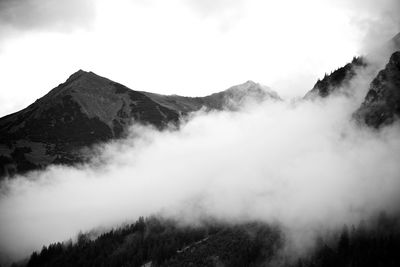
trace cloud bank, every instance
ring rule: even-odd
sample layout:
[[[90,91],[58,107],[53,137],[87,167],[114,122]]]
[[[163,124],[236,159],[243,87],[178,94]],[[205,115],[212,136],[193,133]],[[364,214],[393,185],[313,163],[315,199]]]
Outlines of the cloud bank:
[[[67,1],[37,0],[0,0],[0,22],[2,27],[8,27],[20,30],[42,30],[69,31],[76,28],[81,28],[90,25],[91,22],[94,16],[93,4],[92,0],[73,0]]]
[[[268,102],[249,106],[240,112],[197,113],[177,131],[160,131],[133,124],[131,137],[126,140],[109,144],[97,149],[101,153],[91,164],[74,168],[64,167],[55,167],[2,183],[0,199],[0,252],[12,259],[18,259],[47,244],[68,239],[75,236],[80,230],[85,231],[98,227],[110,227],[156,213],[178,218],[187,223],[195,223],[206,217],[232,221],[258,220],[281,224],[293,246],[308,243],[316,231],[332,229],[347,224],[356,223],[383,209],[389,213],[397,211],[400,195],[400,128],[398,124],[376,131],[356,126],[351,120],[351,114],[362,99],[341,96],[336,96],[324,100]]]

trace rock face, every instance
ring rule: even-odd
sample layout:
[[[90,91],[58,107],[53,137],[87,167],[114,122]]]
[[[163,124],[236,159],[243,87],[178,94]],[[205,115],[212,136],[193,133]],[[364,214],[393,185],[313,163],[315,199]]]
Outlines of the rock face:
[[[21,111],[0,118],[0,176],[9,175],[39,168],[55,163],[72,164],[82,160],[80,148],[113,139],[123,137],[132,121],[152,125],[160,130],[171,124],[176,126],[182,117],[188,113],[198,110],[203,107],[207,110],[216,109],[235,109],[244,103],[246,99],[255,99],[261,101],[269,98],[279,99],[277,94],[262,86],[250,81],[240,85],[232,87],[225,91],[204,97],[196,97],[168,96],[131,90],[125,86],[90,72],[80,70],[69,77],[67,81],[52,89],[49,93]]]
[[[359,121],[373,127],[377,128],[383,125],[391,123],[395,119],[400,116],[400,51],[396,51],[390,58],[389,62],[386,66],[377,76],[372,82],[364,101],[359,109],[354,113],[354,117]]]

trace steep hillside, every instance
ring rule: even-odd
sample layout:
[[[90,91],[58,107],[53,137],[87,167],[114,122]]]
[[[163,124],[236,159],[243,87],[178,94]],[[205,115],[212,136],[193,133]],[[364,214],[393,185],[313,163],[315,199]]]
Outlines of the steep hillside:
[[[80,70],[69,77],[67,81],[61,84],[23,110],[4,117],[0,119],[0,170],[3,174],[21,172],[45,166],[51,163],[69,163],[76,162],[81,159],[78,152],[79,148],[122,136],[127,127],[133,119],[145,123],[151,124],[159,128],[165,127],[169,123],[178,123],[179,115],[177,111],[168,109],[154,101],[142,93],[131,90],[124,86],[90,72],[85,72]]]
[[[264,223],[243,223],[234,225],[217,223],[209,223],[196,227],[180,226],[177,222],[153,217],[146,219],[140,218],[136,223],[105,233],[97,238],[93,239],[90,234],[80,234],[77,244],[67,243],[56,243],[43,248],[40,252],[34,252],[26,265],[27,267],[42,266],[147,266],[225,266],[239,267],[246,266],[262,266],[273,258],[277,250],[282,246],[283,236],[279,230]]]
[[[385,68],[378,73],[377,77],[372,82],[364,101],[359,109],[355,112],[354,117],[358,120],[370,126],[378,128],[382,125],[393,123],[392,122],[400,116],[400,51],[397,51],[391,56],[389,61]]]
[[[342,230],[336,229],[329,235],[322,234],[316,238],[316,242],[314,248],[306,254],[301,254],[299,258],[282,250],[288,241],[279,227],[258,222],[229,224],[225,223],[209,222],[197,227],[181,226],[175,221],[153,217],[146,219],[141,218],[135,223],[105,233],[94,239],[91,233],[79,235],[76,243],[68,242],[52,244],[44,247],[41,251],[33,253],[28,261],[14,266],[58,266],[138,266],[147,267],[170,266],[182,267],[191,266],[208,266],[212,267],[225,266],[252,266],[325,267],[329,266],[336,267],[399,266],[400,260],[400,223],[399,216],[390,216],[383,212],[376,216],[367,224],[363,222],[357,225],[344,225]]]

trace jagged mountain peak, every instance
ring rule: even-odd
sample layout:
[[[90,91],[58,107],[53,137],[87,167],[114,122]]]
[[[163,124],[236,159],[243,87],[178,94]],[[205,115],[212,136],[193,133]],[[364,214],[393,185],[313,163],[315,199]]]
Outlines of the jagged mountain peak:
[[[131,101],[128,92],[135,92],[127,88],[123,91],[127,94],[118,94],[124,86],[91,72],[80,70],[71,75],[65,82],[59,85],[43,97],[37,100],[31,108],[37,109],[35,116],[37,118],[41,117],[41,114],[53,109],[56,106],[65,106],[67,102],[71,105],[73,104],[80,112],[91,118],[97,118],[109,126],[112,127],[114,119],[124,103]]]
[[[45,99],[49,97],[53,98],[62,95],[76,93],[74,94],[81,93],[86,93],[90,92],[94,94],[114,93],[115,90],[113,90],[112,81],[108,79],[98,75],[92,72],[88,72],[81,69],[76,72],[69,76],[69,77],[66,81],[55,88],[48,93],[45,97]]]
[[[88,74],[90,73],[81,69],[79,69],[79,70],[70,75],[70,76],[67,80],[67,81],[69,80],[73,80],[79,77],[83,76],[87,74]]]
[[[72,81],[78,79],[97,79],[95,78],[102,79],[107,79],[91,71],[86,71],[82,69],[79,69],[79,70],[70,75],[68,79],[67,78],[67,82],[70,81]]]

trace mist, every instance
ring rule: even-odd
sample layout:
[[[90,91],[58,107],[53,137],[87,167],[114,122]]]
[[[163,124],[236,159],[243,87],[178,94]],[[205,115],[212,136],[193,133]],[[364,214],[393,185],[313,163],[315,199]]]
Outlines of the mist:
[[[351,13],[352,21],[360,30],[363,34],[361,40],[359,50],[360,53],[366,54],[382,46],[382,42],[388,41],[390,39],[400,31],[400,18],[398,15],[400,12],[400,2],[396,0],[383,0],[379,1],[369,0],[354,0],[350,1],[336,1],[336,5],[344,8],[347,12]]]
[[[74,238],[79,231],[88,231],[95,228],[107,229],[135,220],[140,216],[156,214],[177,219],[183,223],[195,224],[206,218],[210,218],[232,222],[243,222],[253,220],[280,224],[285,231],[288,246],[294,250],[311,246],[316,233],[340,227],[344,224],[355,224],[382,210],[390,214],[397,212],[400,195],[400,127],[398,123],[380,130],[363,127],[354,122],[351,115],[361,103],[373,74],[363,71],[357,76],[346,90],[352,94],[332,96],[326,99],[274,101],[267,101],[261,104],[250,103],[238,112],[209,112],[201,111],[191,115],[178,130],[173,128],[163,131],[137,124],[132,125],[129,138],[102,145],[93,149],[95,155],[91,163],[74,167],[56,166],[4,181],[0,188],[0,254],[12,260],[18,260],[50,243]]]

